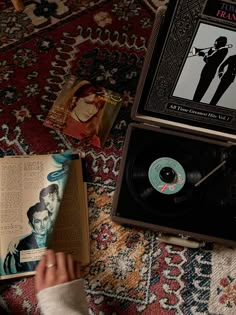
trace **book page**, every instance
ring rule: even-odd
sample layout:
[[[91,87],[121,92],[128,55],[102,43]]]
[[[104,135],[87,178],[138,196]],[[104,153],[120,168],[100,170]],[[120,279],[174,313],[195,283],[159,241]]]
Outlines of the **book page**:
[[[52,155],[41,155],[5,157],[0,159],[0,255],[0,274],[3,278],[15,276],[21,276],[32,273],[46,248],[54,225],[66,182],[69,164],[64,162],[69,160],[65,153]]]
[[[56,251],[62,251],[70,254],[83,265],[88,265],[90,258],[90,251],[88,215],[87,200],[87,187],[83,180],[81,159],[72,161],[71,169],[61,205],[54,230],[51,247]]]

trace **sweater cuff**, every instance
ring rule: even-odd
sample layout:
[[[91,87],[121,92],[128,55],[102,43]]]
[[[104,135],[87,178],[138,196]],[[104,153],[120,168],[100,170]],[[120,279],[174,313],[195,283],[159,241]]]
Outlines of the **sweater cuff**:
[[[78,279],[73,281],[43,289],[37,294],[38,302],[40,308],[43,314],[44,315],[50,315],[55,314],[60,315],[64,315],[68,312],[67,314],[74,315],[88,315],[88,307],[85,294],[84,287],[83,279]]]

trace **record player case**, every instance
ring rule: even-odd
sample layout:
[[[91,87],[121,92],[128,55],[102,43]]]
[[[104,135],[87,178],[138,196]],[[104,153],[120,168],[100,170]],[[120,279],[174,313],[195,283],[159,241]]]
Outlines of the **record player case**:
[[[169,0],[168,9],[164,6],[158,9],[149,43],[132,110],[133,122],[128,125],[117,184],[112,206],[112,220],[121,224],[142,227],[158,231],[164,241],[191,247],[199,247],[206,242],[215,242],[230,246],[236,246],[236,155],[235,151],[236,137],[236,107],[234,81],[236,74],[236,29],[231,12],[236,9],[236,3],[219,0],[173,1]]]

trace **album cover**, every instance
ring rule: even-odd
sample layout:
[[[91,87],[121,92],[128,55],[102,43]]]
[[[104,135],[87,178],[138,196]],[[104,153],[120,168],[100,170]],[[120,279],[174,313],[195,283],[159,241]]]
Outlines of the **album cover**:
[[[150,41],[150,45],[138,89],[134,105],[133,118],[142,115],[148,117],[154,117],[162,120],[188,125],[190,130],[198,131],[198,127],[211,134],[216,133],[230,134],[235,140],[236,130],[236,104],[235,100],[236,74],[236,3],[220,0],[179,0],[170,2],[162,28],[159,34],[153,32]]]
[[[43,125],[60,131],[67,135],[71,136],[82,141],[98,147],[103,147],[122,104],[122,98],[120,94],[86,80],[82,80],[74,75],[69,75],[66,79],[62,89],[47,116]]]

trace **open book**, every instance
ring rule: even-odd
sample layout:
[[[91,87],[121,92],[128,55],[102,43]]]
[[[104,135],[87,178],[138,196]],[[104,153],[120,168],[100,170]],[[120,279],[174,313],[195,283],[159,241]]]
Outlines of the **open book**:
[[[83,265],[89,264],[89,238],[88,215],[86,185],[83,179],[82,164],[81,158],[79,154],[73,154],[70,150],[56,154],[4,157],[0,159],[0,182],[1,186],[0,193],[0,213],[1,217],[0,226],[0,236],[1,240],[0,255],[0,279],[4,279],[25,276],[34,274],[37,265],[46,248],[52,248],[58,251],[63,251],[71,254]]]

